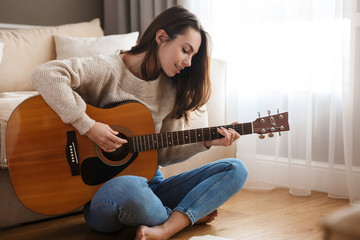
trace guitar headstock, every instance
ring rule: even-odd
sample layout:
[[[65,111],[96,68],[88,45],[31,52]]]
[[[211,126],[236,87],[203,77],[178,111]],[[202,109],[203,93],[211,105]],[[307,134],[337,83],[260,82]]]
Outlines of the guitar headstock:
[[[280,136],[282,131],[287,131],[290,129],[288,121],[288,112],[279,113],[274,115],[270,115],[270,111],[268,111],[269,115],[265,117],[260,117],[256,119],[253,123],[253,132],[256,133],[260,134],[259,138],[263,139],[265,136],[262,134],[268,134],[269,137],[273,137],[275,132],[279,132]]]

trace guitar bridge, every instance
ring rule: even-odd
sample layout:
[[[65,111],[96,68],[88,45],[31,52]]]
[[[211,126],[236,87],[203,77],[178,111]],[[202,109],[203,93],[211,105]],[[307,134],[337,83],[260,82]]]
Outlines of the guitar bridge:
[[[67,136],[66,153],[66,157],[70,167],[71,171],[71,175],[74,176],[80,175],[79,161],[78,156],[78,145],[76,137],[76,132],[74,131],[67,131]]]

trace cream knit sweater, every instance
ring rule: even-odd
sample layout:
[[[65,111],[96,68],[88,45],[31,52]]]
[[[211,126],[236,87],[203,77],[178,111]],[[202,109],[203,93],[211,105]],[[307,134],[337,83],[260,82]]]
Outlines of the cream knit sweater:
[[[138,78],[129,71],[118,54],[106,56],[99,55],[85,58],[73,58],[65,60],[57,60],[46,63],[35,69],[31,77],[34,86],[53,110],[59,115],[63,122],[72,124],[83,136],[95,123],[96,119],[91,119],[86,113],[86,103],[99,107],[103,107],[109,104],[132,100],[142,103],[148,108],[153,117],[156,133],[174,131],[183,129],[183,119],[178,120],[166,118],[173,108],[175,99],[175,90],[173,82],[166,75],[162,74],[156,79],[152,81],[145,81]],[[202,143],[193,144],[160,149],[159,152],[159,164],[163,166],[178,162],[183,161],[195,154],[206,149]]]

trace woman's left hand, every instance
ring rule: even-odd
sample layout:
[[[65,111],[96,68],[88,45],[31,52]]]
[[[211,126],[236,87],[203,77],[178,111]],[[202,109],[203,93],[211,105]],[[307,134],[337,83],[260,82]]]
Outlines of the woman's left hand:
[[[231,146],[233,142],[235,142],[239,137],[240,139],[240,134],[235,131],[236,130],[229,128],[228,130],[222,127],[217,129],[218,133],[224,136],[223,138],[207,141],[204,142],[205,147],[209,148],[212,146]],[[231,124],[236,124],[239,122],[235,122]]]

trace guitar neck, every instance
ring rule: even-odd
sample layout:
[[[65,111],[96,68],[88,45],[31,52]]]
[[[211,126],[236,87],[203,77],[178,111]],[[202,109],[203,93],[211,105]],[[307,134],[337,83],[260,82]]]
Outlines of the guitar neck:
[[[223,137],[225,137],[217,132],[217,128],[223,127],[227,129],[232,128],[241,135],[253,134],[253,130],[252,123],[248,122],[249,123],[236,124],[205,128],[193,129],[188,130],[171,132],[155,134],[139,136],[132,137],[128,139],[128,143],[123,147],[127,147],[129,152],[139,152],[146,151],[168,147],[176,146],[218,139]]]

